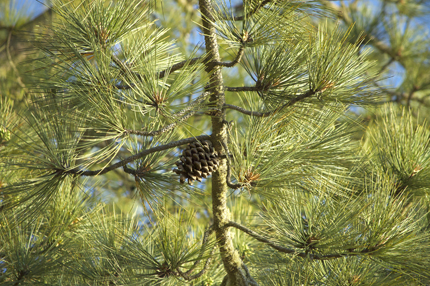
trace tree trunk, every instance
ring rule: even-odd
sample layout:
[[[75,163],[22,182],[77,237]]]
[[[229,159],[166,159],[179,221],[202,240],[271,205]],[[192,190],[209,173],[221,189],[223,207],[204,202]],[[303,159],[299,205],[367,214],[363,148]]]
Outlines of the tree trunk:
[[[214,222],[214,228],[224,267],[227,273],[226,279],[225,277],[223,284],[231,286],[241,286],[250,285],[249,280],[253,280],[249,276],[238,253],[235,249],[233,243],[228,227],[225,226],[230,219],[230,213],[227,204],[227,193],[228,189],[226,179],[227,170],[226,159],[220,159],[220,164],[217,171],[212,176],[212,199]],[[220,58],[215,30],[214,26],[209,22],[213,19],[211,15],[212,9],[212,5],[211,0],[199,0],[199,4],[201,13],[207,56],[207,72],[212,72],[209,85],[205,88],[211,92],[210,102],[213,103],[211,115],[212,115],[212,140],[214,147],[218,153],[223,153],[223,146],[221,142],[227,144],[227,125],[225,119],[225,113],[222,109],[225,99],[222,74],[220,66],[215,66],[209,63],[214,61],[219,62]]]

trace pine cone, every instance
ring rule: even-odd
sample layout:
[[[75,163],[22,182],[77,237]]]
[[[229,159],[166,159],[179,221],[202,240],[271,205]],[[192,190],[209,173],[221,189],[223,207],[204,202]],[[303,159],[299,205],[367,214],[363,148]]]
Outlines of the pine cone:
[[[176,164],[178,168],[173,170],[176,174],[180,175],[180,183],[184,183],[187,178],[188,180],[188,184],[192,185],[195,179],[201,183],[202,179],[208,176],[218,168],[219,162],[218,155],[212,146],[212,143],[208,140],[204,140],[206,141],[200,142],[190,143],[183,152]]]

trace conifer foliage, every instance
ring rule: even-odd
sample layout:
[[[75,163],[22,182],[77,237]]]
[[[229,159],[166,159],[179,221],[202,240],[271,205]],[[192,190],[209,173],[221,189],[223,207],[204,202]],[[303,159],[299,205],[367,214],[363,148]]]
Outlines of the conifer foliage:
[[[426,14],[425,5],[409,1],[398,3],[382,2],[382,25],[366,7],[354,1],[348,6],[325,1],[228,0],[170,1],[137,0],[121,1],[87,0],[66,1],[54,0],[49,8],[53,15],[52,25],[36,26],[30,41],[34,48],[28,57],[25,80],[21,81],[20,70],[14,65],[25,99],[26,110],[14,108],[13,96],[0,97],[0,285],[210,285],[233,286],[279,285],[427,285],[430,281],[430,168],[430,128],[420,114],[426,105],[430,78],[420,71],[428,70],[428,61],[420,63],[415,73],[411,69],[428,50],[425,36],[415,45],[407,22],[400,37],[391,19],[412,19],[419,12]],[[382,86],[393,62],[399,62],[407,74],[397,90]],[[390,46],[371,35],[379,28],[389,32]],[[182,7],[182,18],[169,12],[172,7]],[[10,62],[14,63],[9,51],[11,31],[6,45]],[[181,37],[184,30],[192,40]]]

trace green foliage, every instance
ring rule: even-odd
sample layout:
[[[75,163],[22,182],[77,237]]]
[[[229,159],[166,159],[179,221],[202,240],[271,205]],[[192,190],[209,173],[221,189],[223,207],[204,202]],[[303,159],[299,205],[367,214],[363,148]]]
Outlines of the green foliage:
[[[430,152],[429,140],[430,135],[427,124],[417,125],[412,116],[404,110],[399,111],[402,120],[396,120],[396,111],[392,107],[384,109],[385,113],[382,118],[369,127],[363,146],[371,161],[375,165],[386,173],[393,177],[397,184],[397,192],[402,192],[408,187],[407,192],[412,191],[414,196],[419,196],[426,195],[429,189],[428,180],[428,168]]]
[[[339,5],[326,1],[218,1],[200,0],[154,1],[54,0],[40,18],[30,19],[0,0],[0,38],[4,42],[0,52],[0,115],[0,285],[413,285],[427,285],[430,280],[429,194],[430,171],[430,133],[427,121],[429,102],[429,38],[416,18],[429,16],[426,4],[413,1],[382,1],[378,8],[355,1]],[[210,140],[217,156],[218,171],[191,186],[181,184],[173,169],[178,160],[210,169],[214,163],[204,151],[182,152],[186,144],[198,141]],[[404,74],[394,88],[389,78],[401,69]],[[21,46],[32,52],[19,53]]]
[[[320,175],[336,177],[342,175],[343,171],[357,159],[352,155],[358,146],[349,138],[353,128],[350,123],[336,124],[339,115],[329,109],[313,110],[299,108],[286,113],[276,114],[269,117],[261,118],[252,116],[245,118],[247,124],[239,129],[234,127],[230,136],[231,142],[230,150],[232,157],[231,167],[233,177],[239,182],[251,186],[256,183],[259,188],[276,188],[300,184],[303,180],[314,179]]]

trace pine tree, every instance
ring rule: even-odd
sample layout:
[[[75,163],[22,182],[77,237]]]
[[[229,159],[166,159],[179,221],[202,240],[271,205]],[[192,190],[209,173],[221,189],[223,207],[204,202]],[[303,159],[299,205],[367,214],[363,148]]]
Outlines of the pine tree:
[[[215,0],[153,2],[148,0],[112,1],[58,1],[52,1],[53,24],[33,26],[33,53],[26,56],[25,74],[18,70],[10,52],[11,27],[6,45],[16,82],[27,101],[26,110],[15,109],[12,93],[0,98],[0,285],[373,285],[427,285],[430,281],[429,189],[430,175],[430,130],[424,119],[428,94],[428,38],[420,36],[414,19],[425,13],[423,4],[411,1],[381,2],[382,23],[366,6],[356,1],[338,6],[332,2],[249,0],[242,3]],[[396,61],[407,73],[398,89],[387,88],[385,79]],[[112,202],[120,197],[127,201],[120,208]],[[376,37],[388,33],[389,44]]]

